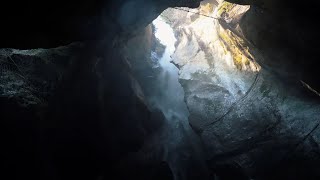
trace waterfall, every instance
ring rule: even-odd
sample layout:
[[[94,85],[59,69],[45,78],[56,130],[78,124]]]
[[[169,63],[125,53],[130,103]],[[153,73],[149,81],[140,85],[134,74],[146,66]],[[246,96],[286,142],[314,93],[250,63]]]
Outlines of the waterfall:
[[[202,147],[198,137],[191,129],[188,122],[188,117],[189,113],[184,98],[184,91],[179,81],[179,70],[175,65],[171,63],[172,59],[171,56],[175,50],[175,44],[176,40],[173,29],[159,16],[158,18],[153,21],[155,28],[155,36],[159,39],[160,43],[166,46],[164,53],[158,60],[161,71],[156,80],[158,90],[151,99],[152,103],[160,109],[164,114],[167,120],[167,125],[162,130],[161,134],[157,140],[158,144],[155,146],[163,148],[165,153],[163,159],[168,162],[176,180],[198,179],[197,177],[203,179],[207,179],[206,168],[203,155]]]
[[[188,114],[188,110],[184,101],[184,91],[180,84],[178,80],[180,75],[178,73],[179,69],[175,65],[170,62],[172,61],[171,56],[175,50],[175,44],[176,40],[173,29],[159,16],[153,23],[156,29],[155,32],[155,36],[159,39],[160,43],[166,46],[165,51],[163,55],[159,60],[160,68],[161,66],[162,71],[158,78],[159,87],[161,90],[161,96],[156,99],[158,107],[162,110],[168,120],[170,120],[176,117],[183,120],[183,121],[187,121]]]

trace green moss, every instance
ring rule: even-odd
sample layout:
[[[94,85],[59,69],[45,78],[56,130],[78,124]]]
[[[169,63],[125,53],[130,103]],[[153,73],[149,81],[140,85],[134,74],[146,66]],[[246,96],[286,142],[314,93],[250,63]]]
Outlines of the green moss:
[[[248,59],[246,62],[245,60],[245,65],[248,65],[246,66],[250,65],[250,61]]]
[[[222,30],[219,32],[219,36],[223,43],[222,44],[225,50],[230,52],[232,56],[234,64],[237,68],[241,70],[243,65],[250,65],[250,61],[246,55],[244,54],[250,54],[249,51],[244,42],[243,39],[242,39],[230,31],[228,30]]]
[[[232,8],[236,5],[225,1],[223,3],[222,2],[218,8],[217,15],[220,16],[225,12],[228,13],[231,9],[232,11]]]

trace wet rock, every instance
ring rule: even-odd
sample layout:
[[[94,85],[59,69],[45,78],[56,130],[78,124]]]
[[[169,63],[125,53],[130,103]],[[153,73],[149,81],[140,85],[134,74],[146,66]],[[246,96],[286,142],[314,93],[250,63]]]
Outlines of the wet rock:
[[[289,164],[296,156],[304,158],[293,162],[291,166],[278,167],[277,174],[272,174],[270,179],[284,177],[289,180],[291,175],[284,173],[291,169],[296,169],[301,177],[307,177],[318,178],[317,170],[311,170],[310,175],[306,169],[299,166],[299,161],[311,166],[319,161],[309,159],[309,153],[316,157],[312,152],[320,149],[311,148],[308,141],[312,137],[317,139],[317,135],[320,111],[319,101],[315,97],[309,96],[301,83],[292,81],[288,76],[293,77],[295,72],[279,71],[280,62],[273,59],[274,67],[264,64],[270,56],[258,47],[251,44],[235,29],[227,22],[219,22],[205,17],[201,17],[192,22],[187,18],[185,22],[178,21],[177,38],[176,51],[173,56],[174,62],[180,69],[180,81],[186,93],[185,100],[188,106],[190,114],[189,121],[191,125],[201,137],[208,153],[208,158],[217,163],[237,162],[250,177],[260,179],[265,177],[264,173],[269,173],[275,169],[275,165],[280,163]],[[258,44],[265,45],[260,36],[255,36]],[[255,16],[249,12],[242,17],[248,16]],[[245,24],[254,31],[252,24]],[[283,63],[288,61],[290,59],[282,59]],[[206,28],[197,28],[204,24]],[[280,35],[278,31],[274,31],[274,34]],[[285,67],[291,69],[295,65]],[[244,38],[243,42],[237,38]],[[265,21],[259,21],[262,25]]]
[[[86,41],[103,39],[108,43],[102,44],[95,42],[78,47],[78,45],[46,50],[42,49],[22,51],[10,49],[1,49],[0,105],[3,125],[6,129],[3,136],[3,147],[7,153],[4,163],[8,167],[7,174],[16,179],[31,177],[35,179],[93,179],[101,174],[119,175],[113,173],[113,165],[122,157],[126,158],[127,153],[137,151],[150,133],[160,126],[163,119],[161,113],[154,114],[148,107],[136,76],[131,71],[126,59],[117,51],[121,48],[115,45],[121,44],[134,34],[140,31],[165,9],[170,6],[184,6],[197,7],[200,2],[191,0],[179,1],[125,1],[99,1],[83,3],[75,2],[46,4],[35,2],[2,7],[14,7],[15,11],[2,16],[2,25],[5,32],[1,34],[1,47],[14,47],[24,49],[39,47],[57,47],[77,40]],[[186,92],[186,100],[191,114],[190,122],[201,136],[212,161],[225,163],[234,161],[252,176],[262,179],[266,173],[273,179],[292,179],[297,178],[318,179],[319,140],[320,132],[318,128],[319,106],[318,97],[301,85],[300,79],[318,91],[319,82],[317,78],[318,32],[314,26],[317,21],[317,4],[314,0],[306,3],[288,1],[232,1],[239,3],[253,5],[240,23],[245,38],[253,45],[249,51],[239,50],[238,34],[220,23],[218,33],[214,35],[206,35],[204,40],[199,40],[199,36],[184,28],[177,35],[181,36],[177,48],[181,50],[175,54],[175,63],[181,70],[181,82]],[[207,44],[214,41],[223,43],[224,49],[216,49]],[[204,21],[192,27],[216,29]],[[236,52],[242,52],[248,58],[234,58]],[[256,67],[249,54],[256,58],[262,69]],[[200,19],[194,16],[188,20],[197,23]],[[37,20],[40,16],[45,17],[45,21]],[[224,61],[220,61],[221,56],[225,57]],[[223,55],[225,49],[230,52]],[[155,117],[156,123],[151,123]]]

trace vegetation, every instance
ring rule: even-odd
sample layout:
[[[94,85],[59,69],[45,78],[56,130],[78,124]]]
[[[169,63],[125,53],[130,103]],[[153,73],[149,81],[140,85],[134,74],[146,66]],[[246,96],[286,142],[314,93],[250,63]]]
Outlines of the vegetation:
[[[236,5],[225,1],[224,2],[220,4],[218,8],[217,15],[220,16],[225,12],[228,13],[231,9],[232,11],[232,8]]]
[[[244,65],[246,65],[245,66],[250,64],[249,56],[251,55],[249,51],[249,49],[246,45],[243,39],[239,37],[233,33],[231,31],[222,29],[219,33],[220,39],[221,39],[223,43],[222,44],[225,50],[230,52],[233,58],[233,61],[236,67],[241,70]]]

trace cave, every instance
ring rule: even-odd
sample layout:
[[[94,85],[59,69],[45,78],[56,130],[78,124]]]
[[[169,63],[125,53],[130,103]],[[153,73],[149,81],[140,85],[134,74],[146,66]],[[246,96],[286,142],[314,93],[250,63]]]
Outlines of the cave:
[[[51,1],[46,4],[34,1],[9,3],[1,8],[3,32],[0,36],[0,115],[2,130],[1,142],[3,171],[0,175],[1,179],[36,179],[62,180],[66,179],[101,180],[125,180],[129,179],[150,180],[281,180],[320,179],[320,87],[318,65],[319,39],[317,25],[317,1],[296,2],[284,0],[92,0],[66,2]]]

